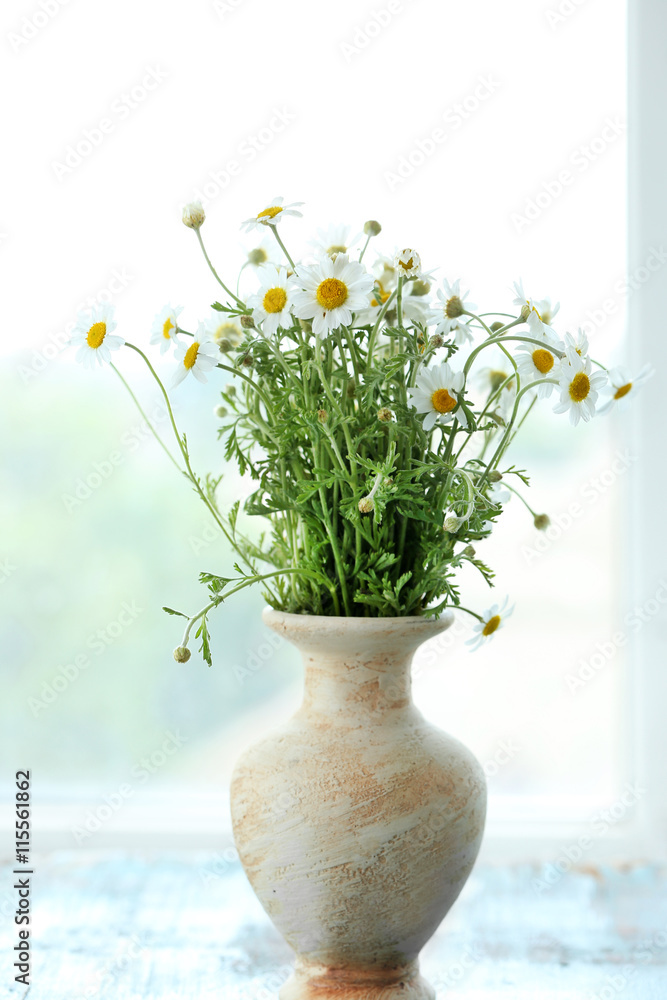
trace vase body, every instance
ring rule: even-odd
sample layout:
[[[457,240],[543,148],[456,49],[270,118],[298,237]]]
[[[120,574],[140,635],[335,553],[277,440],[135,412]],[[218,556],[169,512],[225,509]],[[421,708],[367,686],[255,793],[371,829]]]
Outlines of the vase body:
[[[430,1000],[436,995],[418,971],[418,954],[455,901],[472,868],[480,846],[486,810],[486,785],[481,765],[463,745],[427,722],[411,701],[410,665],[417,646],[448,628],[453,618],[337,618],[287,614],[265,609],[264,622],[300,649],[305,665],[304,701],[292,718],[246,752],[237,763],[231,785],[232,822],[237,849],[246,874],[263,907],[296,954],[295,973],[280,991],[281,1000]]]

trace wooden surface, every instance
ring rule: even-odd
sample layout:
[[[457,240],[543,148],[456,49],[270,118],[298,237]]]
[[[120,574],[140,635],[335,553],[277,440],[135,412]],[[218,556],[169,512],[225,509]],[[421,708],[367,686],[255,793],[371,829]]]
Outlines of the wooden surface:
[[[28,989],[13,983],[11,949],[13,945],[11,871],[3,869],[1,892],[0,998],[49,1000],[272,1000],[289,973],[290,955],[254,897],[228,845],[222,845],[218,855],[182,854],[151,858],[106,854],[61,853],[43,859],[35,855],[32,986]],[[528,866],[514,869],[476,868],[460,899],[422,955],[422,971],[436,986],[440,1000],[667,1000],[667,874],[643,865],[622,871],[610,868],[570,872],[542,893],[534,885],[542,870]]]

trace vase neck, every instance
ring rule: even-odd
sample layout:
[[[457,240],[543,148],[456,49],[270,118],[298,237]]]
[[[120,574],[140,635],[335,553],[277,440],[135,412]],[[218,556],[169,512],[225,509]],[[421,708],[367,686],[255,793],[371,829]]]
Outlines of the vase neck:
[[[300,649],[305,666],[304,697],[300,712],[350,727],[390,721],[394,717],[412,709],[411,688],[411,665],[414,652],[422,643],[443,631],[452,623],[452,615],[436,620],[412,617],[400,618],[334,618],[293,615],[267,610],[264,614],[264,621]]]
[[[386,653],[378,655],[342,655],[334,651],[328,654],[318,651],[302,650],[305,672],[302,710],[351,723],[355,717],[367,718],[399,712],[412,705],[411,690],[411,665],[413,653]]]

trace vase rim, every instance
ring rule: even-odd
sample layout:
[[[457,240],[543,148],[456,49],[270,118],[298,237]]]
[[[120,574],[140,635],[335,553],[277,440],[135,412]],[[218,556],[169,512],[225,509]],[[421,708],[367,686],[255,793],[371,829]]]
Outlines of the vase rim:
[[[370,616],[372,617],[314,615],[309,613],[293,613],[280,611],[267,605],[263,610],[262,617],[266,624],[282,621],[287,625],[302,623],[309,623],[334,626],[339,626],[346,622],[352,622],[359,627],[368,628],[372,626],[377,630],[381,630],[390,624],[394,626],[399,623],[415,628],[421,625],[435,627],[439,633],[450,627],[454,621],[454,615],[452,610],[447,609],[437,617],[429,617],[425,615],[403,616]]]

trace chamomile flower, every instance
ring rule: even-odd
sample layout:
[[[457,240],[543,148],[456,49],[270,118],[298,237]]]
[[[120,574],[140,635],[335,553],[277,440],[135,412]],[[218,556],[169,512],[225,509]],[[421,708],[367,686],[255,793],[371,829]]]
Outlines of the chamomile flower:
[[[590,358],[582,358],[573,349],[568,349],[560,370],[560,401],[554,408],[555,413],[569,412],[571,424],[577,425],[580,419],[588,422],[595,414],[595,406],[599,391],[607,383],[607,374],[602,371],[592,374],[592,364]]]
[[[116,326],[114,318],[114,308],[109,304],[104,303],[87,310],[80,311],[77,316],[77,321],[69,344],[79,348],[76,354],[76,361],[82,362],[85,367],[94,367],[96,361],[102,364],[111,362],[110,352],[119,349],[125,342],[123,338],[112,333]]]
[[[533,382],[537,380],[559,377],[560,372],[559,357],[553,349],[556,345],[552,343],[552,339],[544,335],[536,338],[541,341],[541,347],[534,343],[521,343],[515,355],[519,374],[523,382]],[[555,387],[554,382],[542,381],[537,387],[537,398],[547,398],[552,392]]]
[[[401,252],[396,254],[394,258],[393,264],[399,276],[408,277],[418,277],[422,275],[421,266],[421,259],[418,253],[414,250],[410,248],[404,248]]]
[[[560,306],[558,302],[552,306],[551,302],[547,297],[546,299],[535,301],[534,307],[542,323],[550,327],[555,317],[559,310]]]
[[[272,265],[264,265],[259,271],[261,284],[257,293],[249,298],[247,305],[253,309],[253,318],[256,323],[261,323],[263,334],[271,336],[276,333],[279,326],[287,330],[292,325],[291,306],[291,290],[288,284],[287,271],[285,267],[278,268]]]
[[[575,351],[581,357],[587,357],[589,350],[589,344],[587,336],[583,330],[579,327],[576,337],[570,333],[566,333],[564,341],[566,350],[570,349]]]
[[[530,311],[533,307],[533,301],[528,298],[524,290],[522,278],[513,283],[513,289],[515,293],[515,297],[512,303],[522,309],[527,306]]]
[[[628,406],[631,396],[636,394],[639,388],[655,374],[651,364],[644,366],[635,378],[631,378],[629,370],[623,367],[619,367],[609,370],[609,384],[602,390],[610,397],[598,408],[597,413],[604,413],[614,408],[622,410]]]
[[[247,251],[247,255],[246,266],[250,266],[258,268],[271,263],[277,264],[280,262],[277,253],[278,249],[274,239],[266,237],[258,246]]]
[[[472,630],[477,634],[465,642],[473,650],[477,649],[483,644],[496,632],[503,626],[507,618],[509,618],[513,612],[514,606],[507,608],[509,599],[507,596],[501,607],[497,603],[483,613],[482,621],[476,622]]]
[[[514,283],[515,298],[512,303],[526,310],[525,319],[529,327],[532,336],[537,337],[545,334],[556,337],[555,331],[550,326],[551,321],[558,311],[559,303],[552,307],[549,299],[537,301],[526,296],[521,279]]]
[[[316,264],[297,266],[296,275],[292,282],[293,294],[293,312],[299,318],[312,320],[313,330],[316,335],[326,335],[340,326],[351,324],[352,314],[367,308],[369,294],[373,285],[373,278],[360,263],[351,261],[346,254],[338,254],[335,260],[325,254]]]
[[[290,205],[283,205],[284,198],[280,197],[276,197],[263,209],[254,217],[246,220],[241,224],[246,227],[246,232],[269,225],[276,226],[283,217],[289,215],[299,217],[303,216],[301,212],[296,209],[303,204],[302,202],[294,203]]]
[[[445,280],[442,288],[437,290],[437,297],[441,305],[436,306],[431,315],[431,321],[437,324],[434,332],[450,339],[450,335],[454,334],[454,342],[459,346],[473,340],[473,334],[466,320],[462,319],[465,310],[473,311],[477,308],[474,303],[466,301],[469,292],[461,293],[459,278],[452,284]]]
[[[178,323],[178,318],[184,307],[173,307],[167,304],[156,316],[152,324],[150,344],[160,344],[160,353],[164,354],[173,343],[177,343]]]
[[[172,386],[179,384],[190,372],[199,382],[207,383],[206,373],[217,365],[218,349],[217,345],[207,339],[204,324],[200,324],[193,340],[186,345],[180,342],[176,346],[175,356],[179,363],[172,380]]]
[[[227,353],[240,345],[244,337],[243,330],[238,320],[218,311],[214,310],[210,316],[202,323],[200,327],[206,340],[212,340],[221,352]]]
[[[349,254],[349,250],[359,242],[362,233],[353,234],[350,225],[339,224],[331,225],[325,229],[319,228],[316,232],[316,237],[311,241],[311,245],[316,251],[318,256],[325,254],[333,257],[341,253]]]
[[[457,395],[463,392],[465,381],[463,372],[454,372],[447,361],[431,368],[423,369],[417,377],[417,386],[407,389],[411,405],[421,414],[426,414],[423,423],[425,431],[430,431],[436,423],[443,424],[449,423],[455,416],[464,428],[468,426],[465,413],[459,404]]]

